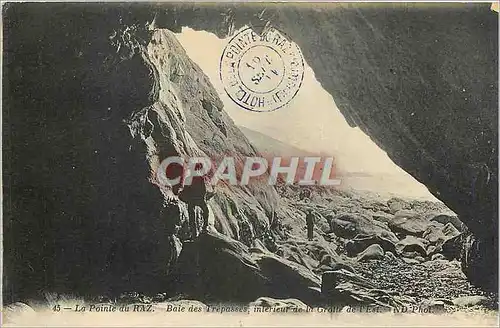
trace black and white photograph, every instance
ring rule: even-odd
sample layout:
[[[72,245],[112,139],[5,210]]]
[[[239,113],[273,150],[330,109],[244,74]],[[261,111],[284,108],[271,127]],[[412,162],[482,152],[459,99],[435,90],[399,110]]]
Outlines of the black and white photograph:
[[[273,327],[458,326],[494,327],[498,325],[498,14],[497,2],[13,2],[2,2],[2,327],[53,326]]]

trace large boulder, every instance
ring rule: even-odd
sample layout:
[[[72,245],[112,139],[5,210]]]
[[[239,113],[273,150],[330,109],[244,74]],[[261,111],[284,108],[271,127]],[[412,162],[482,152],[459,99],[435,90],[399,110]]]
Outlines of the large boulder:
[[[341,270],[336,270],[332,271],[324,272],[322,276],[321,282],[322,291],[326,293],[332,286],[335,286],[341,283],[352,282],[367,288],[375,288],[374,284],[368,280],[356,274],[343,269],[339,269]]]
[[[461,232],[450,222],[449,222],[445,224],[445,225],[442,229],[442,231],[444,235],[447,239],[453,238],[461,234]]]
[[[263,295],[272,295],[278,298],[297,298],[309,304],[315,304],[319,299],[320,278],[304,266],[277,256],[271,253],[249,253],[247,246],[215,231],[210,231],[202,235],[194,242],[185,244],[175,271],[172,277],[172,283],[176,292],[183,294],[202,301],[233,301],[250,302]],[[238,279],[228,279],[228,277],[238,277]]]
[[[419,253],[422,257],[426,257],[427,255],[425,240],[417,238],[413,236],[407,236],[407,237],[400,241],[396,244],[396,250],[400,255],[404,252],[415,252]]]
[[[326,304],[376,306],[382,308],[389,309],[394,308],[398,309],[404,306],[404,302],[398,295],[392,294],[377,288],[373,283],[353,273],[342,270],[325,272],[322,277],[321,293]]]
[[[360,262],[365,262],[371,260],[376,260],[383,259],[384,257],[384,251],[381,246],[377,244],[374,244],[369,246],[357,256],[357,260]]]
[[[464,250],[464,235],[460,235],[453,238],[450,238],[445,241],[441,246],[437,248],[437,251],[441,252],[448,260],[459,259],[460,259]]]
[[[371,245],[377,244],[385,251],[395,252],[395,244],[394,242],[379,235],[371,235],[367,236],[363,235],[358,235],[351,239],[345,244],[344,248],[348,256],[354,256],[364,250]]]
[[[428,226],[424,233],[423,233],[422,237],[429,241],[431,244],[435,244],[439,242],[439,241],[444,242],[447,238],[442,229],[438,227],[434,226]]]
[[[403,210],[411,210],[411,205],[406,201],[400,198],[399,198],[393,197],[395,198],[392,198],[387,201],[387,205],[389,208],[391,214],[395,214],[400,211]]]
[[[393,220],[389,222],[389,226],[393,232],[404,236],[405,235],[422,236],[423,234],[430,225],[429,221],[424,218],[420,214],[413,211],[403,210],[399,210],[395,215]]]
[[[440,223],[444,225],[451,223],[457,230],[462,231],[464,226],[463,224],[457,216],[455,216],[444,214],[439,214],[434,216],[429,220],[432,222],[436,222]]]
[[[279,242],[280,246],[276,253],[278,256],[296,263],[314,271],[317,269],[321,271],[330,270],[341,267],[344,267],[344,262],[334,250],[335,245],[321,240],[315,241],[308,241],[297,238],[291,238]]]
[[[259,267],[248,251],[247,246],[215,231],[211,231],[201,235],[195,242],[185,243],[178,261],[171,276],[171,283],[170,290],[188,297],[202,301],[217,301],[230,299],[236,301],[249,302],[267,293],[266,280]],[[233,279],[227,279],[226,276],[238,276],[238,283]]]
[[[439,253],[435,253],[437,254],[433,254],[431,258],[431,261],[438,260],[444,260],[446,259],[444,255]]]
[[[434,254],[438,252],[442,252],[447,253],[447,257],[451,259],[456,258],[460,258],[460,254],[462,253],[463,245],[460,243],[462,239],[455,239],[462,234],[450,223],[448,223],[442,227],[437,227],[433,225],[429,226],[425,232],[424,231],[423,238],[428,241],[429,241],[429,245],[427,247],[427,254],[430,255]]]
[[[386,225],[364,214],[345,213],[341,213],[329,218],[330,229],[337,235],[341,237],[350,239],[355,237],[357,235],[377,235],[394,243],[395,243],[399,240],[394,233],[390,231]]]
[[[377,212],[372,213],[372,217],[376,220],[387,224],[393,220],[394,219],[394,215],[386,212],[381,211],[377,211]]]
[[[432,253],[438,252],[442,252],[446,258],[450,259],[461,259],[464,254],[468,251],[465,242],[466,234],[459,232],[451,223],[447,223],[444,227],[442,227],[438,233],[435,234],[440,236],[435,244],[435,249]],[[430,240],[433,234],[429,234],[426,239]]]
[[[312,271],[302,266],[290,261],[271,255],[255,254],[255,261],[259,266],[266,281],[267,294],[261,295],[272,295],[279,298],[295,298],[299,299],[307,304],[312,305],[317,304],[320,300],[320,290],[321,280]]]

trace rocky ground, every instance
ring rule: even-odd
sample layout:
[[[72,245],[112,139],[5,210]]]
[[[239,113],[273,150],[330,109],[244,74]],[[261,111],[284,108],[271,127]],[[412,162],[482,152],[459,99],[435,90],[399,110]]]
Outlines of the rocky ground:
[[[417,264],[411,263],[406,263],[404,260],[385,257],[381,260],[375,260],[364,263],[357,263],[356,268],[361,275],[366,278],[371,280],[379,288],[385,290],[392,290],[408,296],[414,299],[416,303],[424,304],[431,303],[435,301],[442,301],[448,310],[453,311],[464,310],[464,308],[473,307],[477,310],[495,309],[497,306],[495,302],[496,296],[483,292],[482,290],[471,285],[466,279],[460,268],[459,261],[437,260]],[[460,301],[469,302],[469,306],[457,304],[454,304],[453,299],[458,304]]]
[[[480,310],[497,309],[497,295],[486,293],[469,283],[461,269],[458,248],[447,252],[446,247],[450,241],[465,233],[465,229],[454,213],[443,204],[438,202],[399,199],[394,197],[385,203],[376,197],[367,193],[337,191],[327,196],[315,192],[296,204],[300,208],[313,208],[319,214],[320,220],[317,231],[321,234],[328,232],[325,237],[333,235],[334,242],[337,246],[336,250],[352,267],[358,274],[373,283],[375,288],[407,296],[415,304],[431,304],[435,302],[443,302],[447,309],[452,311],[466,308]],[[371,233],[391,239],[390,231],[396,234],[394,249],[388,250],[388,246],[381,243],[380,253],[369,259],[363,259],[361,255],[367,250],[351,255],[345,248],[360,238],[356,236],[352,239],[339,237],[346,229],[330,224],[346,213],[366,215],[374,219],[372,223],[354,225],[358,233],[367,234]],[[456,229],[451,237],[435,233],[440,229],[445,230],[446,224],[451,222]],[[328,217],[329,227],[322,226],[321,218]],[[370,240],[366,245],[372,244],[365,248],[372,248],[376,240]],[[401,248],[402,241],[410,239],[410,243]],[[412,240],[418,245],[420,240],[423,244],[416,247],[411,244]],[[341,214],[327,216],[332,212]],[[378,221],[384,223],[379,229]],[[347,234],[342,237],[352,237]]]
[[[117,298],[104,296],[90,299],[85,302],[103,302],[109,304],[159,303],[195,299],[206,304],[223,301],[243,303],[265,296],[275,297],[275,301],[266,300],[268,307],[282,299],[294,299],[301,304],[317,306],[326,303],[380,306],[387,308],[400,308],[406,306],[415,306],[450,311],[491,311],[497,307],[497,296],[486,293],[470,284],[461,270],[457,252],[443,251],[451,240],[460,236],[462,227],[454,214],[441,203],[424,201],[408,201],[396,198],[385,202],[370,196],[346,191],[314,190],[305,196],[292,189],[281,190],[281,207],[287,215],[282,217],[278,226],[270,230],[267,236],[245,236],[243,231],[238,232],[239,241],[219,233],[214,230],[207,235],[203,235],[193,244],[184,244],[179,263],[186,262],[186,266],[178,268],[185,280],[176,291],[162,292],[148,295],[131,291]],[[315,235],[313,241],[307,241],[303,213],[307,209],[313,209],[316,216]],[[229,296],[227,291],[234,289],[233,283],[220,276],[221,272],[213,268],[221,264],[224,276],[236,277],[249,283],[252,291],[242,290]],[[48,304],[56,304],[60,296],[49,293],[44,295]],[[266,276],[266,282],[262,283],[257,276]],[[188,285],[198,286],[196,290],[185,287]],[[203,266],[203,276],[196,270]],[[305,292],[308,288],[313,288],[313,293]],[[288,211],[299,214],[294,218]],[[456,224],[456,229],[449,228],[450,224]]]

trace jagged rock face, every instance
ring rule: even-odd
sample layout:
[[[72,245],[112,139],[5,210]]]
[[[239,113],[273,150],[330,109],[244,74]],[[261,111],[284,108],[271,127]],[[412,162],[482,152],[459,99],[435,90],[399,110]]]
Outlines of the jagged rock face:
[[[168,275],[179,254],[179,241],[173,234],[186,216],[186,207],[171,191],[156,184],[156,168],[166,156],[232,155],[239,157],[256,155],[255,150],[222,110],[222,104],[206,76],[189,58],[170,31],[147,31],[139,12],[134,11],[134,19],[130,19],[129,6],[94,8],[55,6],[27,8],[21,5],[9,8],[5,24],[8,36],[6,43],[7,109],[4,116],[5,184],[5,193],[9,203],[4,209],[7,287],[6,300],[29,297],[43,288],[53,291],[98,294],[114,294],[126,291],[156,292],[168,289]],[[210,205],[215,226],[225,234],[237,238],[239,233],[238,220],[249,220],[258,234],[269,225],[268,217],[276,208],[277,194],[273,187],[254,185],[246,188],[223,186]]]
[[[236,164],[242,167],[245,156],[256,156],[257,152],[235,125],[223,109],[223,105],[207,76],[190,59],[171,31],[167,30],[157,30],[152,32],[151,39],[145,50],[146,61],[151,63],[159,84],[158,98],[153,106],[142,111],[132,118],[131,125],[147,146],[148,160],[154,173],[158,167],[159,162],[169,156],[209,156],[216,166],[224,155],[234,157]],[[217,194],[210,203],[216,229],[238,240],[241,220],[250,222],[258,235],[269,226],[269,219],[277,208],[278,197],[275,189],[262,183],[253,182],[244,188],[221,183],[216,186]],[[152,129],[148,130],[149,121],[153,124]],[[168,199],[174,195],[166,191]]]

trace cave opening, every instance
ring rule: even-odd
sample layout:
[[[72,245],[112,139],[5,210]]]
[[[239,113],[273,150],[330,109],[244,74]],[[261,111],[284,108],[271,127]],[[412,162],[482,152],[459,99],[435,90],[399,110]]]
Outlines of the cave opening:
[[[393,260],[403,266],[434,261],[427,245],[421,246],[424,233],[453,233],[463,227],[453,219],[457,216],[470,230],[449,247],[466,254],[461,266],[453,260],[454,279],[465,285],[466,279],[458,273],[461,268],[471,281],[487,290],[496,290],[497,262],[497,69],[497,16],[484,5],[464,6],[456,4],[446,10],[407,8],[397,15],[386,8],[344,7],[339,11],[305,7],[276,11],[273,5],[265,13],[255,8],[242,15],[238,9],[219,16],[221,8],[200,7],[219,18],[208,22],[188,5],[177,10],[144,10],[133,17],[125,10],[73,7],[44,8],[12,6],[5,22],[7,58],[4,64],[7,80],[4,117],[4,154],[4,192],[9,201],[4,204],[5,260],[9,293],[3,293],[9,303],[47,290],[97,295],[121,293],[135,289],[153,293],[155,288],[167,292],[172,265],[180,258],[181,236],[187,206],[151,183],[151,173],[163,158],[170,155],[237,153],[241,157],[252,155],[261,147],[268,151],[324,153],[334,151],[352,188],[363,187],[387,196],[368,201],[350,192],[335,193],[266,188],[257,185],[244,189],[225,188],[210,200],[210,221],[216,231],[199,239],[197,246],[186,246],[182,261],[189,266],[201,248],[208,260],[204,293],[217,300],[234,298],[246,302],[271,291],[281,297],[294,297],[314,303],[325,270],[363,270],[366,266],[343,262],[360,255],[359,244],[401,245],[415,261]],[[224,92],[216,70],[225,39],[250,20],[271,21],[298,44],[306,61],[304,84],[288,107],[269,113],[251,113],[235,106]],[[313,204],[319,217],[313,243],[304,243],[304,216]],[[224,279],[228,267],[255,289],[236,288],[231,279]],[[411,211],[431,208],[438,232]],[[391,189],[420,200],[408,202],[387,194]],[[158,27],[150,41],[147,26],[155,17]],[[277,237],[266,234],[274,222],[278,228]],[[346,251],[324,246],[341,242]],[[307,28],[291,23],[304,20],[312,23]],[[457,298],[463,285],[451,289]],[[445,271],[431,266],[428,273]],[[417,27],[430,30],[419,34]],[[482,293],[470,287],[470,293]],[[418,224],[407,228],[406,222]]]

